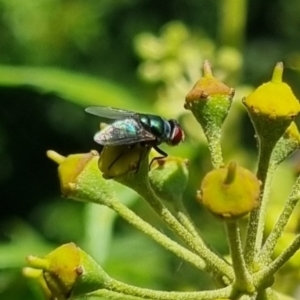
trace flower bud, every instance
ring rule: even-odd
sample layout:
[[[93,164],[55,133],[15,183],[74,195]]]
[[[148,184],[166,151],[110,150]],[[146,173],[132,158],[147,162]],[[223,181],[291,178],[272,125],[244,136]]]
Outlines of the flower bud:
[[[207,139],[209,148],[211,155],[213,167],[216,168],[223,166],[223,162],[221,144],[221,132],[222,126],[229,111],[234,93],[234,89],[230,88],[215,78],[213,76],[209,63],[205,60],[203,67],[203,77],[198,81],[190,92],[186,96],[185,108],[191,110],[193,114],[201,126]]]
[[[42,273],[44,284],[46,284],[53,298],[63,299],[67,299],[95,291],[105,287],[109,277],[99,265],[88,255],[74,244],[70,243],[61,246],[48,254],[43,258],[28,255],[27,260],[31,269],[41,271]],[[27,268],[25,271],[25,275],[30,273]]]
[[[80,154],[75,154],[64,157],[53,151],[48,151],[47,156],[51,159],[59,164],[58,170],[62,194],[66,197],[75,199],[80,201],[93,202],[106,205],[115,195],[113,183],[104,179],[98,167],[99,154],[95,151],[92,151],[88,153]]]
[[[260,182],[252,172],[231,162],[227,167],[211,170],[204,178],[201,184],[200,191],[198,194],[197,200],[205,206],[209,211],[215,215],[228,220],[242,217],[254,209],[258,204],[258,200],[260,192]]]
[[[247,97],[242,100],[247,109],[255,128],[257,134],[260,140],[264,141],[273,147],[285,131],[290,124],[295,118],[299,112],[300,106],[298,101],[294,95],[291,89],[287,84],[282,82],[283,66],[282,62],[276,64],[271,81],[260,86]]]
[[[149,173],[149,179],[152,187],[155,192],[161,199],[172,202],[176,201],[180,201],[183,193],[187,185],[188,179],[188,161],[184,159],[177,157],[172,157],[168,157],[163,159],[155,160],[152,165],[151,169]]]
[[[213,76],[211,68],[209,63],[205,60],[203,67],[203,76],[194,86],[190,92],[186,96],[185,108],[191,110],[194,115],[202,127],[205,133],[215,128],[219,128],[220,129],[229,111],[234,93],[234,89],[230,88],[220,81]]]

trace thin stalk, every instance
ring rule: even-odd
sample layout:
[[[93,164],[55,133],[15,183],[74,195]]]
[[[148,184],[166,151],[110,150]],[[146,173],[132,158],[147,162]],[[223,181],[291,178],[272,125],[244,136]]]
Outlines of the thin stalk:
[[[262,263],[270,258],[278,241],[281,236],[288,221],[295,207],[299,201],[300,197],[300,176],[299,176],[296,181],[293,187],[290,195],[286,203],[285,204],[284,208],[279,217],[276,224],[269,235],[259,255],[259,261]]]
[[[265,290],[264,290],[258,294],[258,299],[265,300],[280,300],[279,296],[270,288],[269,288]]]
[[[208,143],[209,153],[210,151],[212,165],[214,169],[217,169],[223,166],[224,164],[222,152],[221,141],[221,128],[220,128],[216,126],[212,128],[207,128],[206,132],[205,133]]]
[[[243,296],[239,296],[235,298],[231,298],[234,300],[257,300],[255,295],[241,295]]]
[[[150,205],[163,221],[196,253],[205,261],[208,267],[220,274],[222,274],[231,279],[235,278],[229,265],[206,246],[202,239],[192,236],[189,231],[181,225],[178,221],[162,203],[152,189],[149,182],[143,184],[142,190],[136,190]]]
[[[264,269],[261,271],[256,273],[254,278],[255,284],[257,287],[261,286],[266,282],[264,281],[269,281],[280,268],[298,251],[300,246],[300,234],[298,234],[294,240],[288,247],[285,251],[284,251],[270,264]]]
[[[190,216],[186,208],[183,204],[182,199],[180,199],[174,203],[174,207],[176,212],[176,216],[179,221],[194,237],[201,238],[197,230],[195,225]]]
[[[210,300],[224,298],[228,298],[232,295],[233,290],[231,286],[224,288],[216,290],[195,292],[179,292],[157,291],[138,287],[126,284],[122,282],[109,278],[106,283],[106,288],[115,292],[122,293],[125,295],[138,296],[144,299],[163,300],[196,300],[194,299],[201,300]]]
[[[200,257],[163,234],[148,223],[146,222],[138,216],[131,210],[126,206],[116,199],[112,199],[108,206],[121,216],[125,220],[139,230],[149,236],[159,244],[185,261],[190,263],[192,265],[201,270],[206,270],[206,264]]]
[[[255,289],[253,285],[252,278],[247,268],[243,254],[241,238],[240,233],[240,229],[237,221],[233,221],[231,222],[226,222],[226,229],[232,261],[234,271],[235,275],[235,284],[239,289],[240,291],[244,291],[250,293],[254,292]]]
[[[84,296],[84,300],[89,300],[89,299],[93,300],[98,299],[120,300],[124,300],[124,294],[122,293],[111,291],[106,289],[103,289],[87,294]],[[126,300],[143,300],[143,298],[141,297],[126,295]]]
[[[263,204],[263,201],[267,201],[267,199],[264,195],[266,180],[268,172],[269,163],[273,147],[266,143],[260,140],[259,151],[258,167],[256,176],[262,182],[261,190],[258,207],[253,210],[250,214],[250,218],[248,224],[246,242],[244,252],[247,265],[250,266],[261,248],[264,228],[264,222],[266,210],[264,209],[266,204]],[[269,188],[267,186],[267,191]],[[263,210],[261,209],[263,206]]]
[[[263,190],[261,205],[259,213],[259,221],[257,234],[256,239],[256,244],[255,251],[259,251],[260,250],[262,246],[264,233],[265,223],[265,218],[267,209],[268,201],[270,196],[271,186],[277,166],[275,165],[269,165],[268,172],[267,170],[266,178]]]
[[[140,165],[139,172],[135,174],[129,174],[116,179],[119,182],[124,185],[129,187],[137,192],[151,207],[157,214],[169,227],[179,237],[191,248],[193,252],[198,254],[205,262],[207,266],[215,276],[221,274],[232,280],[234,279],[234,275],[229,265],[207,247],[201,238],[194,237],[171,213],[162,203],[151,187],[148,176],[148,160],[144,159]]]
[[[222,0],[219,4],[219,26],[218,24],[219,38],[221,45],[226,45],[234,47],[240,50],[244,44],[245,28],[246,24],[247,8],[247,0]]]

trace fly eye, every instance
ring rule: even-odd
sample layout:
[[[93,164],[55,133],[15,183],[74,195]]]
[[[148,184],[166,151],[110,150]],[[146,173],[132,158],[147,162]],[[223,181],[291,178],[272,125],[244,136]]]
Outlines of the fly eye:
[[[182,141],[184,140],[184,133],[182,129],[178,126],[175,126],[172,133],[171,141],[171,145],[177,145]]]

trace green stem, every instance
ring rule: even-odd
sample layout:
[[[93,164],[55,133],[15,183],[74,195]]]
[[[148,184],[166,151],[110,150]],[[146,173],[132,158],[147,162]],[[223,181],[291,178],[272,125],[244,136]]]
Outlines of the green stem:
[[[270,166],[270,164],[266,174],[267,175],[263,174],[261,175],[263,176],[265,175],[265,182],[262,186],[263,192],[261,195],[262,199],[260,204],[261,204],[259,212],[258,220],[257,237],[256,235],[255,253],[257,253],[261,249],[263,241],[264,232],[265,224],[265,220],[267,209],[268,201],[270,197],[270,192],[272,187],[272,183],[277,166]],[[261,180],[259,176],[261,174],[257,174],[258,178]]]
[[[85,295],[84,298],[85,300],[89,300],[89,299],[93,300],[98,299],[120,300],[124,300],[124,294],[122,293],[111,291],[106,289],[102,289]],[[126,295],[126,300],[143,300],[143,298],[129,295]]]
[[[264,224],[266,209],[266,205],[262,202],[267,202],[267,197],[264,197],[264,193],[268,171],[269,163],[273,147],[273,145],[270,145],[266,142],[260,140],[259,151],[259,158],[258,163],[257,178],[262,182],[261,190],[258,207],[253,210],[250,214],[250,218],[248,224],[246,241],[245,248],[244,252],[247,265],[250,266],[260,250],[261,249],[264,229]],[[269,185],[266,189],[269,190]]]
[[[230,252],[232,260],[233,267],[235,275],[235,285],[240,291],[249,293],[253,293],[255,289],[253,285],[252,278],[247,268],[244,258],[242,249],[242,245],[240,233],[240,229],[237,221],[230,222],[226,222],[227,237],[228,237]]]
[[[208,142],[208,146],[211,157],[211,159],[212,165],[214,169],[217,169],[223,166],[224,164],[222,152],[221,141],[221,130],[219,127],[215,126],[211,126],[211,123],[206,130],[205,134]]]
[[[202,259],[197,255],[180,245],[162,233],[146,222],[138,216],[131,210],[126,206],[116,199],[112,199],[107,205],[123,218],[129,223],[142,232],[149,236],[159,244],[185,261],[193,265],[197,268],[201,270],[206,270],[206,265]]]
[[[180,199],[174,203],[174,207],[176,211],[176,215],[178,220],[194,237],[201,238],[190,216],[188,212],[183,204],[182,199]]]
[[[236,300],[255,300],[257,299],[255,295],[249,296],[251,295],[239,295],[236,297],[231,299]]]
[[[255,286],[259,287],[265,283],[265,282],[270,280],[271,277],[272,279],[274,275],[289,259],[299,250],[300,244],[300,234],[298,234],[293,242],[289,245],[287,249],[280,254],[274,261],[261,271],[256,273],[254,278],[255,284]]]
[[[287,201],[281,214],[280,215],[276,224],[272,230],[265,243],[260,253],[259,258],[259,262],[263,263],[270,259],[276,245],[283,232],[286,225],[295,207],[299,201],[300,199],[300,176],[299,176],[296,181],[292,189],[292,191]]]
[[[265,290],[264,290],[258,294],[257,298],[263,300],[280,300],[279,296],[270,288],[269,288]]]
[[[218,28],[219,32],[219,38],[222,45],[226,45],[234,47],[238,49],[242,48],[244,41],[245,30],[247,10],[247,0],[221,0],[219,7],[220,7],[219,11],[220,19]]]
[[[143,185],[143,189],[139,191],[136,190],[150,205],[164,222],[195,252],[201,257],[212,270],[220,274],[220,273],[226,276],[231,279],[233,279],[233,274],[231,269],[228,264],[219,257],[207,247],[201,238],[192,236],[177,220],[170,212],[165,206],[163,206],[159,199],[152,189],[149,183]]]
[[[184,205],[181,199],[177,201],[176,201],[173,206],[174,206],[176,212],[176,216],[180,223],[196,238],[200,240],[203,245],[205,243],[204,242],[201,236],[198,232],[194,223]],[[225,286],[229,284],[230,280],[224,281],[225,278],[220,278],[220,274],[214,274],[213,272],[212,276],[213,275],[219,284],[224,285],[225,283]],[[207,267],[206,271],[210,274],[210,270]]]
[[[233,290],[231,286],[224,288],[216,290],[195,292],[179,292],[157,291],[138,287],[126,284],[122,282],[110,278],[106,283],[106,288],[115,292],[122,293],[125,295],[137,296],[144,299],[167,300],[196,300],[194,299],[201,300],[210,300],[222,298],[229,298],[231,295]]]
[[[208,248],[204,243],[201,238],[194,237],[171,213],[162,203],[151,187],[148,176],[148,160],[144,159],[140,165],[139,172],[135,174],[129,173],[119,178],[116,178],[120,183],[133,189],[143,198],[144,198],[151,207],[157,214],[169,227],[176,234],[196,253],[202,258],[215,276],[217,272],[219,276],[221,274],[232,280],[234,279],[234,275],[229,265]]]

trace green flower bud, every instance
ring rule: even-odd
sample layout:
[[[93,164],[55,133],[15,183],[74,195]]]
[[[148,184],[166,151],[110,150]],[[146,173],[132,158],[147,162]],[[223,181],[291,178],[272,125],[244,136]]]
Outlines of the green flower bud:
[[[151,169],[149,173],[149,179],[152,187],[156,194],[162,199],[172,202],[176,201],[180,201],[183,193],[186,187],[188,180],[188,161],[184,159],[177,157],[167,157],[167,158],[156,160],[153,163]]]
[[[185,108],[191,110],[193,114],[202,127],[205,135],[208,141],[208,145],[212,156],[212,161],[214,168],[218,168],[223,165],[223,161],[221,147],[221,129],[225,119],[227,117],[231,104],[234,93],[234,89],[230,88],[215,78],[214,78],[208,61],[205,61],[203,67],[203,77],[195,85],[191,91],[186,95]]]
[[[235,219],[244,216],[258,206],[258,200],[260,192],[260,182],[252,172],[231,162],[228,167],[215,169],[207,174],[204,178],[201,184],[200,191],[198,194],[197,200],[205,206],[209,211],[215,215],[228,220]]]
[[[283,134],[287,128],[299,113],[300,107],[299,103],[288,84],[282,82],[283,66],[282,62],[276,64],[271,81],[260,86],[247,97],[242,100],[247,109],[254,126],[259,139],[270,145],[272,148]]]
[[[58,170],[62,194],[66,197],[75,199],[80,201],[93,202],[106,205],[110,202],[111,199],[115,197],[114,187],[113,182],[105,180],[99,170],[98,166],[99,154],[95,151],[83,154],[75,154],[64,157],[53,151],[48,151],[47,156],[54,161],[59,164]]]
[[[30,274],[30,270],[37,270],[42,273],[43,280],[53,298],[62,299],[67,299],[95,291],[96,290],[107,287],[105,283],[109,281],[109,277],[99,265],[88,255],[74,244],[70,243],[61,246],[48,254],[43,258],[32,256],[28,256],[27,258],[30,268],[25,269],[25,275]]]
[[[186,96],[185,108],[191,110],[194,115],[203,128],[205,132],[211,127],[221,128],[222,125],[229,111],[234,93],[234,89],[230,88],[220,81],[213,76],[211,68],[209,63],[205,60],[203,67],[203,76],[194,86],[190,92]]]

